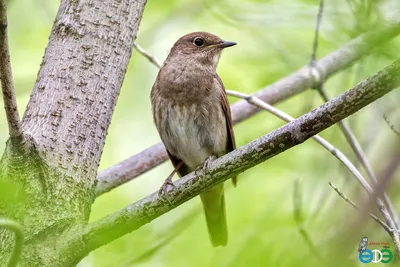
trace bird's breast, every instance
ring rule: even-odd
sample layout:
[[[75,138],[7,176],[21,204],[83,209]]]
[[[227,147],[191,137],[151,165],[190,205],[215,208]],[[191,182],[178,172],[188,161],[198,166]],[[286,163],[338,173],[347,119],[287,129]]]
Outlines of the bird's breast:
[[[182,105],[186,105],[206,103],[207,99],[218,97],[218,93],[215,87],[216,80],[213,78],[216,74],[211,70],[199,64],[195,64],[196,62],[192,62],[193,64],[174,64],[172,68],[172,63],[167,63],[160,72],[158,77],[159,83],[163,84],[158,86],[160,96],[166,99],[171,99],[175,104]]]
[[[159,130],[162,139],[169,152],[176,157],[183,160],[190,168],[194,170],[198,166],[202,164],[207,157],[212,156],[220,156],[226,153],[227,141],[227,129],[225,115],[221,106],[206,100],[200,103],[182,104],[174,103],[174,101],[167,101],[162,117],[161,126]]]

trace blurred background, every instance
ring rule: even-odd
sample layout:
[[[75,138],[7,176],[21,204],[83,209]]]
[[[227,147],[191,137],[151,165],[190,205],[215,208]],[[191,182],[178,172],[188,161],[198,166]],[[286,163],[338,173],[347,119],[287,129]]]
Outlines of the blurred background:
[[[357,212],[328,186],[329,180],[360,206],[367,202],[366,194],[345,167],[328,152],[311,140],[239,175],[239,187],[233,188],[230,182],[226,182],[226,199],[229,234],[228,247],[213,248],[209,241],[199,197],[194,199],[134,232],[92,252],[78,266],[219,266],[363,266],[358,259],[358,245],[362,237],[367,236],[370,241],[390,242],[391,238],[382,228],[368,217]],[[164,60],[173,44],[180,36],[193,31],[208,31],[239,45],[224,51],[219,64],[218,71],[227,89],[253,93],[309,63],[319,2],[312,0],[220,0],[152,0],[147,3],[138,34],[137,43],[160,60]],[[100,166],[102,170],[160,141],[152,119],[149,94],[158,70],[134,50],[108,134]],[[29,99],[44,52],[59,2],[47,0],[10,0],[8,10],[11,57],[19,107],[22,114]],[[400,212],[400,138],[383,119],[384,115],[394,128],[400,129],[400,93],[397,89],[346,120],[364,148],[378,178],[389,180],[388,193]],[[387,20],[398,19],[400,4],[397,0],[337,0],[325,2],[317,56],[321,57],[339,48],[358,35],[381,25]],[[101,218],[138,200],[159,189],[173,167],[167,162],[140,177],[98,198],[92,208],[91,222]],[[325,87],[330,96],[334,97],[394,61],[400,48],[400,39],[396,38],[392,41],[384,44],[348,69],[344,70],[328,80]],[[234,127],[239,147],[283,125],[282,121],[265,112],[261,112]],[[311,89],[276,106],[296,118],[324,103],[316,91]],[[321,135],[346,154],[356,165],[360,166],[340,130],[335,125]],[[0,151],[4,150],[8,132],[4,112],[0,113]],[[301,230],[307,232],[314,249],[301,234]],[[300,208],[302,213],[300,221],[295,219],[295,210]],[[228,98],[232,104],[238,99]],[[397,258],[389,264],[395,266]],[[370,211],[379,214],[372,206]],[[392,242],[391,251],[396,253]]]

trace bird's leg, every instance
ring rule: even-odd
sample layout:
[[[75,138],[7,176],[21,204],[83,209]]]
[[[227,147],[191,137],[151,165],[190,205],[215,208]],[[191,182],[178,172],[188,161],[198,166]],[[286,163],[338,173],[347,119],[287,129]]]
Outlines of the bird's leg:
[[[206,171],[208,170],[211,163],[211,162],[215,160],[216,158],[216,157],[212,155],[208,157],[207,157],[204,162],[203,164],[196,168],[195,173],[195,175],[197,175],[201,173],[203,177],[206,175]]]
[[[170,204],[172,204],[170,200],[167,197],[167,193],[168,185],[171,185],[172,187],[176,187],[175,186],[172,181],[172,178],[176,173],[182,165],[183,163],[183,161],[180,161],[176,166],[175,168],[167,178],[164,182],[162,186],[159,190],[158,195],[167,199]]]

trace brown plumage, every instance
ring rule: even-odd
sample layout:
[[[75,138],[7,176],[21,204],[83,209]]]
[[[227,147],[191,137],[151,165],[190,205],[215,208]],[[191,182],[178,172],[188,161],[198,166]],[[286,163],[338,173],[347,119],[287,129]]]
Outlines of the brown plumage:
[[[235,142],[230,109],[223,83],[217,74],[216,69],[221,52],[224,48],[237,44],[232,42],[226,42],[212,34],[204,32],[195,32],[183,36],[175,43],[157,77],[151,92],[151,100],[154,120],[158,131],[175,168],[183,160],[182,166],[177,171],[179,176],[183,176],[195,170],[200,166],[210,157],[219,157],[235,149]],[[215,246],[227,244],[228,236],[226,220],[223,184],[219,184],[200,194],[204,209],[211,242]],[[232,181],[236,184],[236,178]]]

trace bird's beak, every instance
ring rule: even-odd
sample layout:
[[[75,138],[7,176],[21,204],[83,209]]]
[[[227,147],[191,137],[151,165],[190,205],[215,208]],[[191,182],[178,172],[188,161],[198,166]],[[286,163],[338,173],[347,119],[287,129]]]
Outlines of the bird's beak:
[[[224,41],[223,42],[217,45],[217,47],[222,48],[224,48],[236,45],[237,44],[236,42]]]

